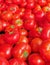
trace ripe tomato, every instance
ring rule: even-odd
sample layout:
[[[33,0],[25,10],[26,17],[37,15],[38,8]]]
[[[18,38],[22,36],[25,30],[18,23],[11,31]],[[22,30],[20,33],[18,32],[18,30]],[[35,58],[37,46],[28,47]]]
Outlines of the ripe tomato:
[[[35,6],[33,10],[33,14],[37,13],[37,12],[42,10],[41,6],[39,4],[35,4]]]
[[[29,65],[45,65],[45,62],[39,54],[35,53],[33,54],[31,54],[28,59],[29,63]]]
[[[28,38],[25,36],[21,35],[17,43],[20,43],[18,44],[23,43],[28,44],[29,42]]]
[[[16,43],[19,39],[20,36],[19,31],[17,27],[18,26],[12,25],[8,26],[6,29],[6,33],[4,35],[4,39],[8,44],[12,44],[12,45]]]
[[[10,59],[9,62],[10,65],[27,65],[27,63],[21,60],[13,58],[14,59]]]
[[[41,46],[40,51],[41,56],[47,61],[50,61],[50,38],[49,40],[45,40]]]
[[[46,19],[49,23],[50,21],[50,12],[49,10],[46,14]]]
[[[5,0],[5,3],[9,5],[12,4],[12,0]]]
[[[19,11],[19,6],[15,4],[10,4],[12,5],[8,6],[7,10],[8,8],[8,11],[11,11],[14,15],[14,13],[18,13]]]
[[[35,1],[33,0],[27,0],[27,8],[32,9],[33,9],[35,5]]]
[[[37,24],[36,26],[36,23],[34,19],[33,20],[31,19],[27,19],[29,20],[25,20],[24,24],[24,28],[27,30],[33,30],[31,29],[36,28]]]
[[[17,5],[21,4],[21,0],[12,0],[14,4],[18,4]]]
[[[6,44],[1,45],[0,48],[0,56],[5,57],[3,58],[9,59],[11,56],[11,52],[12,46],[8,44],[4,43]]]
[[[26,7],[27,5],[27,4],[26,0],[21,0],[20,7]]]
[[[33,38],[38,37],[40,37],[40,35],[38,31],[35,29],[33,29],[29,31],[29,37]]]
[[[19,30],[21,36],[28,36],[28,34],[27,30],[25,30],[24,28]]]
[[[39,38],[36,38],[32,39],[32,40],[30,44],[33,52],[39,52],[40,46],[41,48],[42,40]]]
[[[45,40],[50,38],[50,24],[46,24],[48,25],[45,25],[41,33],[41,37],[44,41]]]
[[[41,11],[38,11],[35,15],[36,21],[39,26],[42,26],[43,24],[44,17],[45,13],[44,12],[40,10]]]
[[[47,0],[38,0],[38,4],[41,6],[43,6],[47,5]]]
[[[23,28],[23,20],[19,18],[20,19],[14,19],[12,22],[12,24],[16,25],[19,29]]]
[[[21,44],[17,44],[12,50],[12,53],[13,57],[23,60],[26,60],[31,52],[31,48],[28,44],[20,43]]]
[[[12,19],[13,15],[11,11],[4,10],[6,11],[3,11],[2,15],[2,19],[4,19],[6,21],[10,21]]]

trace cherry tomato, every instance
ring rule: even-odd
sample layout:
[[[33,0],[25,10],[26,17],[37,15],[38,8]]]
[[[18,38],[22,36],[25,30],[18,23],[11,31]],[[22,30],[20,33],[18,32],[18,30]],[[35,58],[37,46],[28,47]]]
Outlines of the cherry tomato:
[[[13,57],[23,60],[26,60],[31,52],[31,48],[28,44],[20,43],[21,44],[17,44],[12,50],[12,53]]]
[[[50,40],[45,40],[41,46],[40,51],[41,56],[46,60],[44,61],[50,61]]]
[[[33,52],[39,52],[40,46],[41,48],[42,40],[39,38],[36,38],[32,39],[32,40],[30,44]]]
[[[37,24],[36,26],[36,23],[34,19],[32,20],[33,19],[29,19],[25,21],[24,24],[24,28],[27,30],[33,30],[31,29],[36,28]]]
[[[23,43],[28,44],[29,42],[28,38],[25,36],[21,35],[18,42],[16,43],[20,43],[18,44]]]
[[[28,59],[29,63],[29,65],[45,65],[45,62],[39,54],[35,53],[33,54],[31,54]]]
[[[21,60],[13,58],[14,59],[10,59],[9,62],[10,65],[27,65],[27,63]]]
[[[8,21],[12,19],[13,15],[12,12],[5,10],[7,11],[3,11],[2,15],[2,19],[3,19],[7,21],[8,19]]]
[[[9,59],[11,56],[11,49],[12,49],[11,45],[4,43],[6,44],[1,45],[0,48],[0,56],[5,57],[7,59]]]
[[[48,25],[45,25],[41,33],[41,37],[44,41],[45,40],[50,38],[50,24],[46,24]]]
[[[23,35],[24,36],[28,36],[28,34],[27,30],[25,30],[24,28],[19,30],[21,37]]]

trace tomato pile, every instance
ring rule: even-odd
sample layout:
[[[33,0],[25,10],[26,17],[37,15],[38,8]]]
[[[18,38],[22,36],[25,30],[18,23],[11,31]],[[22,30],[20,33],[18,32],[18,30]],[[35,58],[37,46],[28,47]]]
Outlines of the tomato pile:
[[[50,0],[0,0],[0,65],[50,65]]]

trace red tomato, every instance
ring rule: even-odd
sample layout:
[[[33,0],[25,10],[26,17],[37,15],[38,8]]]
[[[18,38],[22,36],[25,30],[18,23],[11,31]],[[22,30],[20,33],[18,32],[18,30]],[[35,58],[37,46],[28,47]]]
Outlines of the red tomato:
[[[27,5],[27,4],[26,0],[21,0],[20,8],[21,7],[26,7]]]
[[[31,52],[31,48],[28,44],[20,43],[21,44],[17,44],[12,50],[12,53],[13,57],[23,60],[26,60]]]
[[[42,40],[39,38],[36,38],[32,39],[32,40],[30,44],[33,52],[39,52],[40,46],[41,48]]]
[[[40,37],[40,36],[39,32],[35,29],[31,29],[33,30],[29,31],[29,37],[35,38],[36,37]]]
[[[4,58],[2,57],[0,57],[0,65],[9,65],[8,61]]]
[[[17,27],[18,26],[12,25],[8,26],[6,29],[6,33],[4,35],[4,39],[8,44],[12,44],[12,45],[16,43],[19,39],[20,36],[19,31]]]
[[[41,37],[43,40],[48,39],[50,38],[50,24],[46,24],[43,29],[41,33]]]
[[[19,6],[15,4],[11,4],[10,7],[9,5],[7,9],[13,13],[19,13]]]
[[[16,43],[20,43],[18,44],[23,43],[28,44],[29,42],[28,38],[25,36],[21,35],[18,42]]]
[[[29,20],[25,20],[24,24],[24,28],[27,30],[33,30],[31,29],[36,28],[37,24],[36,26],[36,23],[34,19],[33,20],[31,19],[27,19]]]
[[[46,14],[46,19],[49,23],[50,21],[50,12],[49,10]]]
[[[14,4],[18,4],[17,5],[21,4],[21,0],[12,0]]]
[[[28,36],[28,34],[27,30],[25,30],[24,28],[19,30],[21,36]]]
[[[4,3],[0,3],[0,9],[1,11],[5,11],[6,10],[8,6]]]
[[[8,44],[4,44],[0,46],[0,56],[5,57],[7,59],[9,59],[11,56],[11,52],[12,46]]]
[[[41,46],[40,51],[41,56],[47,61],[50,61],[50,38],[49,40],[45,40]]]
[[[40,10],[41,11],[38,11],[35,15],[36,21],[39,26],[42,26],[43,24],[44,17],[45,13],[44,12]]]
[[[19,29],[23,28],[23,20],[19,18],[20,19],[14,19],[12,22],[12,24],[15,24]]]
[[[12,4],[12,0],[5,0],[5,3],[9,5]]]
[[[44,6],[42,9],[46,14],[49,10],[50,12],[50,7],[49,6]]]
[[[47,5],[47,0],[38,0],[38,4],[41,6],[43,6]]]
[[[40,5],[39,4],[35,4],[35,6],[33,10],[33,14],[39,12],[37,11],[41,11],[42,10]]]
[[[45,62],[39,54],[35,53],[33,55],[32,53],[29,57],[28,62],[29,60],[29,65],[45,65]]]
[[[10,65],[27,65],[27,63],[21,60],[13,58],[14,59],[10,59],[9,62]]]
[[[33,9],[35,5],[35,1],[33,0],[27,0],[27,8],[32,9]]]
[[[13,16],[12,12],[11,11],[7,11],[7,10],[3,12],[2,15],[2,19],[6,20],[7,21],[11,20]]]

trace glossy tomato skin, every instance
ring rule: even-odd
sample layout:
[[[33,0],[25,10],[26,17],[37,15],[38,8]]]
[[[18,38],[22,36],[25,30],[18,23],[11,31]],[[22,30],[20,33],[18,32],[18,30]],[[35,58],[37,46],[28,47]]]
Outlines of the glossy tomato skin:
[[[46,60],[44,61],[50,61],[50,40],[45,40],[41,46],[40,51],[41,56]]]
[[[39,38],[36,38],[32,39],[32,40],[30,44],[32,49],[32,52],[39,52],[40,46],[41,48],[42,41],[43,40]]]
[[[13,25],[8,25],[10,26],[6,27],[5,31],[6,33],[4,35],[4,39],[8,44],[12,44],[12,45],[16,43],[18,41],[20,37],[19,31],[17,26]]]
[[[50,12],[49,10],[46,14],[46,19],[49,23],[50,21]]]
[[[44,12],[40,10],[41,11],[39,11],[35,14],[35,18],[37,23],[39,26],[43,26],[43,22],[45,13]]]
[[[15,4],[11,4],[10,7],[9,5],[7,9],[13,13],[14,14],[19,12],[19,6]]]
[[[0,58],[0,65],[4,65],[2,64],[6,65],[9,65],[9,63],[5,58],[1,57]]]
[[[47,1],[45,0],[38,0],[39,5],[42,6],[43,6],[47,5]]]
[[[20,65],[18,64],[23,65],[27,65],[27,63],[21,60],[14,58],[12,59],[10,59],[9,62],[10,65]]]
[[[44,41],[45,40],[50,38],[50,24],[46,24],[48,25],[44,25],[44,27],[41,33],[41,37]]]
[[[21,4],[21,1],[23,0],[12,0],[14,4],[18,4],[17,5]]]
[[[9,59],[11,56],[11,52],[12,46],[8,44],[4,43],[6,44],[1,45],[0,48],[0,56],[5,57],[3,58]]]
[[[28,9],[28,14],[26,11],[25,13],[23,19],[24,17],[24,20],[30,19],[29,20],[31,19],[34,20],[35,18],[34,14],[30,13]]]
[[[21,0],[20,8],[21,7],[26,7],[27,5],[27,1],[25,0]]]
[[[17,31],[15,32],[11,33],[13,32],[7,33],[5,33],[4,38],[4,40],[9,44],[13,44],[11,45],[15,44],[16,44],[16,43],[19,39],[19,32]]]
[[[10,21],[11,20],[13,16],[12,12],[6,10],[4,11],[3,12],[1,16],[2,16],[2,20],[3,18],[6,22],[7,20]]]
[[[33,0],[29,1],[31,0],[27,0],[27,8],[32,9],[33,9],[35,5],[35,1]]]
[[[33,14],[37,13],[37,12],[42,10],[40,5],[39,4],[35,4],[35,6],[33,10]]]
[[[19,29],[23,28],[23,20],[19,18],[18,19],[14,19],[12,22],[12,24],[16,25]]]
[[[20,29],[19,31],[21,36],[28,36],[28,33],[26,29]]]
[[[8,6],[9,5],[13,3],[12,0],[5,0],[5,2]]]
[[[28,44],[29,42],[28,38],[25,36],[21,35],[18,42],[16,42],[20,44],[21,43]]]
[[[35,54],[30,55],[28,59],[29,63],[29,65],[45,65],[45,62],[39,54],[33,53]]]
[[[23,60],[26,60],[31,52],[31,48],[28,44],[20,43],[21,44],[17,44],[12,50],[12,53],[13,57]]]
[[[4,3],[0,3],[0,9],[1,11],[5,11],[6,10],[8,6]]]
[[[35,20],[33,19],[34,20],[30,19],[29,21],[29,19],[25,21],[24,24],[24,28],[27,30],[33,30],[31,29],[36,28],[37,25],[36,24]]]
[[[37,29],[33,29],[29,31],[29,37],[35,38],[36,37],[40,37],[40,35],[38,31],[35,30]]]

